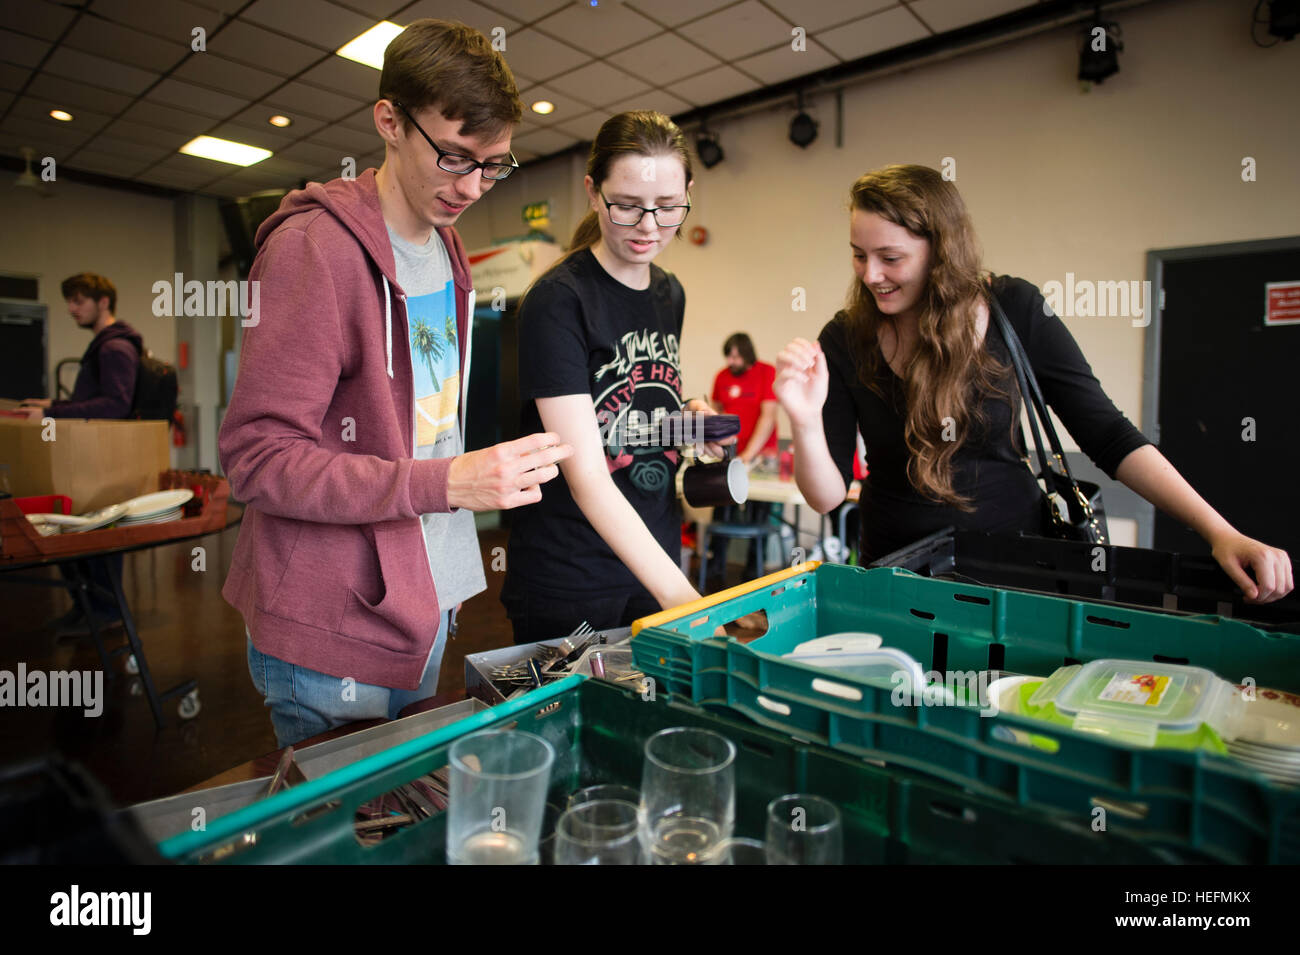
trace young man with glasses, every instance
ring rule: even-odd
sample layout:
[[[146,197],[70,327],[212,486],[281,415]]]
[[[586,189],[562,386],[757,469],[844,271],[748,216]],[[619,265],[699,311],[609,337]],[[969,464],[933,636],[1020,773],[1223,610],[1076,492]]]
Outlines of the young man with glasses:
[[[463,211],[517,167],[509,142],[522,110],[511,72],[483,35],[459,24],[419,19],[393,40],[387,49],[373,119],[387,147],[381,169],[292,192],[260,229],[251,280],[259,283],[260,311],[245,336],[238,379],[220,435],[221,460],[236,497],[248,504],[224,594],[247,622],[250,673],[268,705],[282,747],[353,720],[397,716],[404,705],[435,694],[442,653],[459,604],[486,587],[472,512],[516,507],[536,501],[569,450],[552,434],[537,434],[468,454],[463,447],[473,296],[466,255],[453,225]]]

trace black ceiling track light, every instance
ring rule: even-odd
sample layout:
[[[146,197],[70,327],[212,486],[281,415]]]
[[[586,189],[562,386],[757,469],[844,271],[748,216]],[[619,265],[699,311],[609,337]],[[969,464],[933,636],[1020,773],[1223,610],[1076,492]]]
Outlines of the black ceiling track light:
[[[803,93],[801,90],[797,95],[798,112],[791,122],[789,132],[790,141],[801,148],[807,148],[818,136],[818,126],[815,120],[804,111]]]
[[[1083,32],[1080,53],[1078,79],[1087,88],[1092,84],[1099,84],[1119,71],[1118,55],[1123,49],[1120,26],[1116,22],[1102,20],[1101,4],[1097,4],[1093,18]]]
[[[1300,0],[1258,0],[1252,18],[1252,39],[1257,46],[1266,47],[1276,46],[1278,42],[1293,40],[1300,31]],[[1262,43],[1256,35],[1256,25],[1266,24],[1268,34],[1276,39],[1270,43]],[[1260,12],[1267,7],[1267,15],[1261,19]]]
[[[709,131],[704,123],[701,123],[696,142],[696,148],[697,154],[705,168],[710,169],[722,162],[725,157],[723,150],[719,144],[717,134]]]

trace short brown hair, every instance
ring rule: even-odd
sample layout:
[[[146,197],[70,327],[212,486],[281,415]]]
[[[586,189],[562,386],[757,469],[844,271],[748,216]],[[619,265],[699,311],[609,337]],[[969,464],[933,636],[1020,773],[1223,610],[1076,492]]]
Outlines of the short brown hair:
[[[110,280],[98,274],[83,271],[64,280],[61,284],[61,289],[64,300],[68,300],[79,294],[96,301],[100,298],[106,296],[109,300],[109,312],[115,312],[116,302],[116,288]]]
[[[460,135],[497,137],[522,119],[522,106],[514,78],[507,64],[483,34],[459,22],[425,18],[414,21],[386,47],[380,81],[380,98],[399,103],[411,112],[436,104],[445,119],[461,121]],[[407,119],[398,112],[403,129]]]
[[[723,345],[723,356],[728,358],[733,348],[737,351],[747,366],[752,366],[757,362],[756,353],[752,341],[746,333],[738,332],[730,336]]]

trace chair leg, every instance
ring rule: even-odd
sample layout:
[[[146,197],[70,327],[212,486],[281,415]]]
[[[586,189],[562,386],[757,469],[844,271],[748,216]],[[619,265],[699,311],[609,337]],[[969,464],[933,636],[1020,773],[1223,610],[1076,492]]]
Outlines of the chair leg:
[[[707,530],[701,530],[700,535],[699,566],[698,579],[698,591],[703,595],[705,591],[705,586],[709,555],[709,542],[710,536]]]

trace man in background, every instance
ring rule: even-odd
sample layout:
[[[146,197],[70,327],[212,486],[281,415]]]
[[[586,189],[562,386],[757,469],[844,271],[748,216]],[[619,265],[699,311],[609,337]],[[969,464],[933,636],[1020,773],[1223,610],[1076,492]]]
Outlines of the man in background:
[[[778,452],[777,417],[778,403],[774,394],[775,367],[757,360],[752,340],[746,333],[736,332],[725,341],[722,349],[728,365],[715,376],[711,397],[712,406],[721,413],[736,415],[741,421],[736,445],[741,460],[750,465],[760,458],[774,460]],[[770,513],[770,502],[748,502],[742,509],[727,508],[714,519],[727,522],[766,523]],[[709,560],[708,578],[715,583],[725,582],[727,548],[725,540],[720,540]],[[750,560],[756,552],[755,544],[750,542]],[[764,569],[758,568],[760,576]]]
[[[143,345],[142,336],[127,323],[115,318],[117,292],[113,283],[104,276],[89,272],[82,272],[65,279],[60,286],[71,316],[81,328],[91,331],[94,336],[83,355],[71,398],[66,400],[28,399],[22,403],[30,419],[55,418],[126,419],[131,414]],[[88,598],[97,626],[104,629],[121,624],[122,617],[116,602],[108,596],[112,588],[111,578],[99,561],[76,563],[67,576],[82,578],[89,583]],[[90,625],[77,602],[72,609],[48,624],[58,636],[74,636],[89,633]],[[120,580],[123,567],[122,554],[110,556]]]

